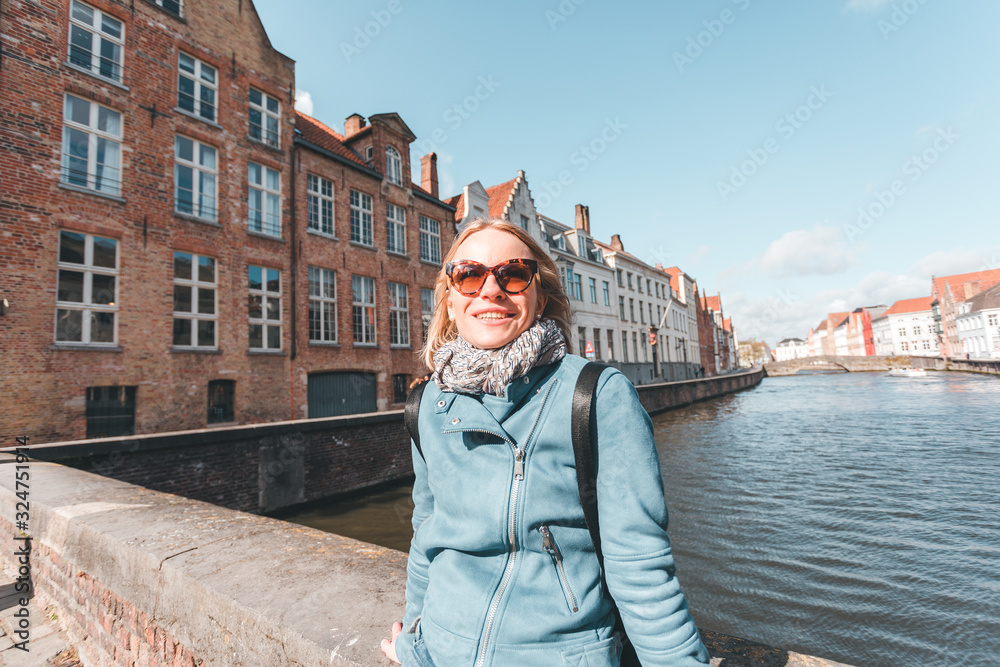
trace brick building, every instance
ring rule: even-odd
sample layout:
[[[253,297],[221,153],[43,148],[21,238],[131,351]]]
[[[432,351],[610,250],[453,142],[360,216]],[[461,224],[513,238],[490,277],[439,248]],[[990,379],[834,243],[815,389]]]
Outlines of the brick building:
[[[46,440],[203,427],[210,424],[272,421],[305,416],[311,367],[378,371],[373,386],[379,408],[393,404],[392,376],[415,373],[411,350],[390,346],[388,321],[420,323],[410,301],[419,298],[418,284],[430,282],[415,253],[395,261],[385,256],[386,208],[367,211],[373,234],[367,248],[351,244],[348,229],[352,176],[338,174],[318,152],[295,148],[294,62],[273,49],[252,4],[237,0],[207,1],[11,0],[0,14],[0,33],[4,36],[0,102],[0,168],[4,178],[0,197],[0,295],[10,304],[0,321],[0,343],[9,355],[0,383],[5,409],[0,419],[2,431]],[[375,319],[370,333],[377,348],[360,352],[341,337],[341,362],[309,344],[311,305],[333,303],[338,331],[351,331],[353,270],[375,280],[396,269],[405,290],[390,309],[387,293],[377,281],[375,304],[362,303],[362,313]],[[448,211],[429,191],[403,185],[404,197],[385,184],[386,162],[373,160],[364,189],[381,206],[390,200],[406,208],[405,242],[419,243],[415,231],[421,212]],[[331,204],[340,240],[309,234],[309,174],[322,175],[338,185]],[[408,174],[410,131],[387,117],[385,133],[369,130],[379,151],[396,141],[400,174]],[[345,273],[337,283],[330,273],[316,276],[322,295],[310,300],[310,267]],[[440,241],[448,243],[451,232],[445,224]],[[301,152],[303,166],[291,158]]]

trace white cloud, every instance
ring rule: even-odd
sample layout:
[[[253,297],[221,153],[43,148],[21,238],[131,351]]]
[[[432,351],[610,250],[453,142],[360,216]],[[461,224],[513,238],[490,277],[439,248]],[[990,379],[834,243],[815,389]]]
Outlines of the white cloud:
[[[952,275],[1000,268],[1000,246],[993,246],[980,249],[974,249],[959,248],[948,251],[938,251],[923,258],[913,265],[910,272],[924,277]]]
[[[295,95],[295,109],[307,115],[312,116],[314,108],[313,100],[311,95],[308,91],[302,90],[296,90]]]
[[[888,4],[892,0],[849,0],[846,6],[846,9],[858,11],[874,11]]]
[[[779,276],[832,275],[841,273],[860,263],[857,257],[863,248],[849,244],[841,230],[835,227],[827,227],[818,225],[811,230],[795,230],[787,233],[770,244],[763,254],[754,258],[751,263],[757,265],[761,271]]]

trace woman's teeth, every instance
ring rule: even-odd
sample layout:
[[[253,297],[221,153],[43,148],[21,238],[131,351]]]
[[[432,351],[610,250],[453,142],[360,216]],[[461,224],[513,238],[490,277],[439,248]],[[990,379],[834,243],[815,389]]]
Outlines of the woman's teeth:
[[[488,320],[494,320],[505,319],[509,316],[505,313],[490,312],[488,313],[481,313],[477,315],[477,319]]]

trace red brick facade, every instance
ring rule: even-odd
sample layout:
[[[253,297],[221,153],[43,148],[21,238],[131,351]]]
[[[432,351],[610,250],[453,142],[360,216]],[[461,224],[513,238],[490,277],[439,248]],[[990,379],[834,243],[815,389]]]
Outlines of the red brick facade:
[[[0,340],[7,355],[0,386],[4,401],[0,432],[43,440],[83,438],[88,434],[88,397],[134,398],[134,431],[140,433],[207,426],[209,382],[229,381],[232,415],[219,410],[214,421],[259,422],[306,417],[308,375],[315,370],[360,369],[377,373],[378,409],[392,406],[392,375],[420,372],[413,353],[421,342],[419,285],[432,286],[434,268],[419,262],[418,214],[451,221],[451,210],[409,183],[409,131],[393,133],[393,122],[373,123],[377,149],[396,141],[406,187],[388,186],[381,177],[386,163],[375,159],[367,173],[295,146],[294,63],[272,48],[251,3],[186,0],[181,17],[150,1],[11,0],[0,14],[0,34],[4,35],[0,104],[0,269],[0,294],[10,305],[0,320]],[[336,269],[339,348],[309,345],[308,266]],[[351,338],[351,273],[375,277],[377,347],[354,350]],[[334,213],[339,240],[309,235],[306,173],[322,173],[336,184]],[[387,275],[409,286],[410,348],[389,349]],[[372,250],[349,243],[349,191],[353,186],[374,196]],[[394,201],[406,207],[407,258],[386,256],[385,201]],[[175,266],[175,254],[205,257],[207,281],[192,287]],[[254,268],[278,278],[259,306],[248,290]],[[443,249],[453,238],[452,225],[441,225]],[[101,42],[122,54],[101,61]],[[249,319],[256,315],[263,324],[254,334]]]

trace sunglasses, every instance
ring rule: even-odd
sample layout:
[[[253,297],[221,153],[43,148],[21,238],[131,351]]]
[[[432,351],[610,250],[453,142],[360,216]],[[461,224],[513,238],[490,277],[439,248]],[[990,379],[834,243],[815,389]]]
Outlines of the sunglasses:
[[[488,276],[492,274],[503,291],[509,295],[519,294],[528,289],[537,271],[537,261],[529,259],[511,259],[489,267],[478,262],[467,260],[447,263],[445,269],[452,286],[465,296],[477,296],[482,289]]]

